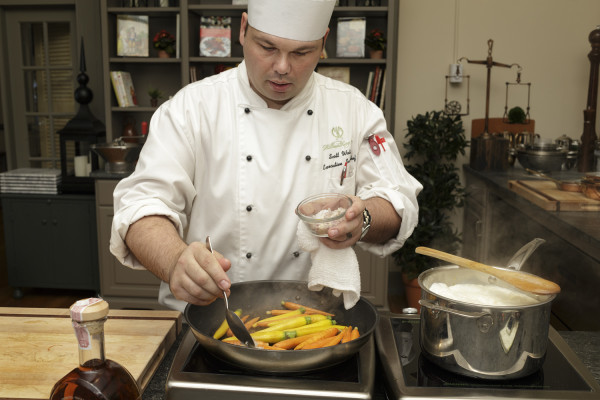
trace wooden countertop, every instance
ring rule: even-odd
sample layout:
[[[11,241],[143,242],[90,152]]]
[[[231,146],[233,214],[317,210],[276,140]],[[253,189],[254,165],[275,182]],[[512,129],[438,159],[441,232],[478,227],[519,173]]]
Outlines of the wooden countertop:
[[[68,309],[43,308],[14,308],[0,307],[0,395],[0,399],[47,399],[54,384],[61,378],[78,365],[79,359],[76,339],[72,327]],[[182,315],[176,311],[111,310],[105,326],[105,337],[106,357],[120,363],[128,369],[143,390],[182,329]]]

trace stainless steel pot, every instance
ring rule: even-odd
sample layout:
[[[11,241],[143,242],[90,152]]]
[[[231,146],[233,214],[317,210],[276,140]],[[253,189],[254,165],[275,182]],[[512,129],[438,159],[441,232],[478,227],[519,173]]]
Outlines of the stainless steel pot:
[[[199,343],[214,356],[226,362],[251,371],[278,375],[299,373],[317,370],[337,364],[349,358],[360,350],[370,338],[378,322],[378,315],[374,306],[368,301],[361,297],[356,305],[349,310],[345,309],[342,296],[335,297],[329,287],[317,292],[308,290],[307,282],[297,281],[252,281],[232,284],[231,295],[228,299],[230,308],[235,309],[242,308],[243,314],[256,315],[264,315],[266,310],[280,308],[283,299],[336,314],[335,319],[339,324],[357,326],[361,336],[357,339],[346,343],[321,349],[301,350],[268,350],[232,345],[212,338],[213,334],[223,321],[225,313],[223,301],[216,301],[207,306],[187,305],[184,312],[185,318]]]
[[[430,269],[420,274],[418,280],[422,289],[420,325],[420,344],[424,355],[435,364],[450,371],[466,376],[490,379],[510,379],[526,376],[538,370],[544,362],[547,347],[551,304],[556,295],[538,295],[528,294],[537,301],[534,305],[512,306],[493,306],[457,301],[434,293],[429,289],[434,282],[441,282],[450,286],[458,283],[493,284],[516,290],[511,286],[485,273],[453,266],[446,266]]]

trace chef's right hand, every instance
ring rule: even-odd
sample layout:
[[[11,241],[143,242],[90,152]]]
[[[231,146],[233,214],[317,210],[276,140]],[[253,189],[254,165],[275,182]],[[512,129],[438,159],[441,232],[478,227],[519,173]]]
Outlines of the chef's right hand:
[[[211,253],[203,243],[197,242],[191,242],[184,250],[179,257],[174,268],[170,271],[169,284],[171,291],[176,298],[197,305],[207,305],[215,301],[218,297],[222,297],[225,290],[229,296],[230,281],[226,273],[231,268],[231,262],[218,252]]]

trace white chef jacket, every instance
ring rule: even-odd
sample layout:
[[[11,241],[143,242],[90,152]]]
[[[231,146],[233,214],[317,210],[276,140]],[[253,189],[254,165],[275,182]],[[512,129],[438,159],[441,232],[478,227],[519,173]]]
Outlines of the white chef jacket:
[[[158,109],[151,119],[149,134],[133,174],[119,182],[114,192],[114,214],[110,251],[124,264],[133,268],[144,268],[123,243],[128,227],[140,218],[150,215],[164,215],[170,219],[186,242],[203,241],[210,234],[213,247],[233,262],[228,274],[232,282],[272,279],[281,280],[307,280],[311,256],[299,249],[296,236],[298,219],[294,211],[300,201],[311,194],[336,192],[359,196],[363,199],[381,197],[391,202],[403,221],[397,237],[382,245],[361,243],[361,247],[383,257],[400,248],[412,232],[418,218],[417,194],[423,187],[405,170],[393,138],[387,131],[382,111],[354,87],[314,73],[303,90],[279,110],[272,109],[250,88],[246,67],[243,61],[238,67],[188,85]],[[172,308],[183,310],[186,303],[174,299],[167,284],[162,282],[158,300]],[[385,141],[381,145],[374,141],[374,134]],[[346,165],[345,179],[340,179]]]

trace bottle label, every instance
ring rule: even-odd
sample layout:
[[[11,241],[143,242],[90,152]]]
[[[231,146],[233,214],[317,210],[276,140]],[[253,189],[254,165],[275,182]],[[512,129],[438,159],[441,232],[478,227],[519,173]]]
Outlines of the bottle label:
[[[80,300],[75,303],[70,310],[72,319],[74,319],[78,321],[82,320],[82,315],[85,309],[89,306],[99,302],[103,300],[99,298],[87,298],[89,299]]]
[[[86,326],[75,321],[72,321],[72,323],[78,343],[79,348],[83,350],[89,350],[91,347],[91,336]]]

